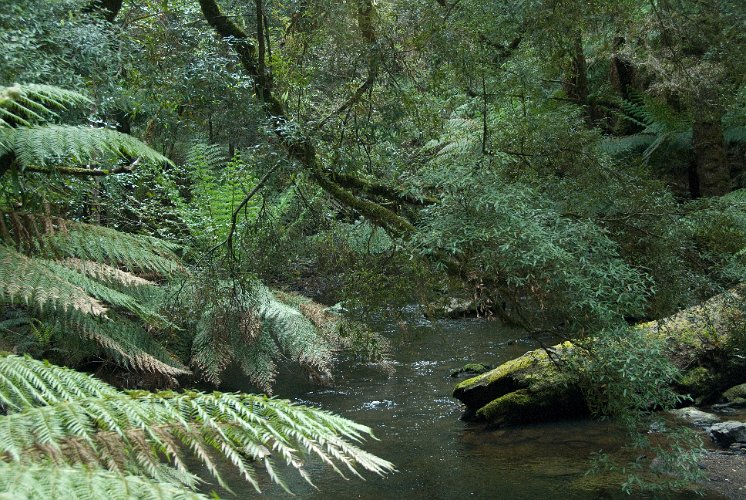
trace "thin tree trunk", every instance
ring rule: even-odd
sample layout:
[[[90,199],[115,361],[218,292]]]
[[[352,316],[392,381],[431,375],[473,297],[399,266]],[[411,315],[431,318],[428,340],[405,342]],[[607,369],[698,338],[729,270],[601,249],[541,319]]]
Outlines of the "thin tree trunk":
[[[720,196],[726,194],[730,191],[731,183],[727,159],[727,153],[721,121],[723,114],[722,107],[712,102],[713,100],[700,97],[700,101],[695,106],[695,113],[692,131],[692,144],[694,151],[700,191],[702,196]]]

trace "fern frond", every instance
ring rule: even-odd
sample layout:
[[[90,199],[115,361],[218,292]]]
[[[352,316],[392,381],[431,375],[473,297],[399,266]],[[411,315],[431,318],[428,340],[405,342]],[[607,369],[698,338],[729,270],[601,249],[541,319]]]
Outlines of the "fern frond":
[[[57,116],[54,110],[64,110],[70,107],[91,104],[90,100],[80,93],[53,86],[36,84],[16,84],[9,87],[0,87],[0,128],[18,126],[29,127],[36,124],[44,123]]]
[[[608,136],[603,139],[601,146],[604,152],[613,155],[618,155],[630,152],[647,150],[656,138],[653,135],[640,133],[627,136],[619,137]]]
[[[68,258],[60,261],[60,264],[84,274],[104,283],[128,288],[149,287],[155,287],[156,283],[133,274],[102,263],[92,261],[73,258]]]
[[[106,315],[107,309],[103,304],[88,294],[81,288],[55,274],[54,270],[46,262],[27,257],[4,245],[0,245],[0,302],[8,304],[19,304],[29,306],[40,311],[57,310],[65,312],[72,309],[86,315],[102,317]]]
[[[28,464],[0,462],[0,498],[14,499],[37,498],[67,500],[99,500],[103,498],[114,500],[129,500],[134,498],[151,499],[204,500],[209,498],[182,485],[156,481],[142,476],[121,474],[99,468],[88,468],[80,466],[62,466],[55,464]]]
[[[188,150],[185,161],[187,166],[198,166],[214,171],[225,165],[228,160],[227,155],[223,146],[215,144],[196,143]]]
[[[34,360],[28,356],[22,357],[4,355],[0,360],[0,404],[5,414],[10,414],[40,406],[45,406],[59,402],[82,398],[101,398],[115,396],[119,391],[90,375],[66,368],[56,367],[48,363]]]
[[[9,139],[21,168],[28,166],[44,166],[70,162],[82,165],[94,163],[108,165],[121,160],[131,161],[136,158],[155,163],[172,163],[167,158],[136,138],[112,129],[80,126],[56,125],[46,125],[14,129],[14,133]]]
[[[120,292],[82,274],[76,270],[68,268],[56,262],[37,259],[37,261],[44,264],[59,277],[80,288],[93,297],[108,304],[128,311],[136,315],[146,323],[152,325],[158,325],[164,327],[175,327],[169,321],[155,310],[140,302],[132,295]]]
[[[66,230],[56,231],[44,235],[41,242],[44,249],[42,255],[54,258],[75,258],[103,263],[116,267],[123,267],[132,271],[147,271],[169,276],[185,272],[173,250],[174,246],[162,240],[147,236],[125,233],[101,226],[92,225],[69,221],[66,226]]]
[[[67,335],[77,335],[94,343],[106,353],[108,357],[123,367],[141,371],[173,377],[192,373],[179,362],[158,342],[140,326],[120,318],[116,320],[98,319],[82,316],[74,316],[64,320],[62,324]]]
[[[276,299],[272,293],[266,290],[259,309],[260,316],[274,336],[281,351],[309,372],[318,376],[322,379],[329,376],[333,359],[334,347],[319,333],[314,324],[297,309]]]
[[[64,219],[47,215],[0,211],[0,236],[7,245],[14,246],[24,252],[56,260],[69,258],[73,258],[105,264],[115,267],[125,267],[134,271],[152,272],[167,276],[186,272],[174,251],[180,247],[166,241],[148,236],[125,233],[109,228]]]
[[[392,464],[360,449],[356,444],[372,434],[369,428],[324,411],[262,396],[217,393],[207,394],[194,391],[179,393],[168,392],[154,393],[139,391],[112,394],[106,384],[78,376],[70,370],[15,356],[0,357],[0,374],[5,363],[17,372],[25,366],[35,374],[41,369],[55,371],[56,380],[70,379],[83,388],[82,394],[63,400],[59,390],[33,387],[47,401],[55,397],[59,401],[43,406],[24,405],[21,410],[0,418],[0,453],[9,460],[25,464],[44,456],[73,463],[78,462],[103,465],[116,470],[130,470],[158,478],[161,460],[166,459],[178,470],[184,467],[178,449],[189,450],[224,485],[216,465],[218,457],[231,463],[245,479],[258,490],[254,465],[259,462],[272,472],[275,457],[305,474],[301,453],[315,455],[339,471],[337,463],[356,473],[355,465],[380,475],[393,470]],[[16,390],[28,400],[38,400],[39,396],[27,393],[29,384],[15,384]],[[105,396],[84,395],[86,391],[106,392]],[[118,447],[108,446],[113,436]],[[271,479],[278,481],[278,475],[270,475]]]

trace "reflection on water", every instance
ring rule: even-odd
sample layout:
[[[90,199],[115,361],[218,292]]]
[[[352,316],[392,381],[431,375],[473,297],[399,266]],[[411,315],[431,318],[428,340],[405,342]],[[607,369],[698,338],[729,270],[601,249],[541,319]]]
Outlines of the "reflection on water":
[[[350,498],[373,499],[403,498],[420,499],[488,498],[492,499],[551,498],[630,498],[611,488],[603,494],[589,489],[585,473],[589,465],[588,457],[594,451],[615,449],[621,440],[606,424],[588,421],[572,421],[487,431],[481,426],[460,421],[461,403],[449,396],[457,379],[450,377],[450,371],[468,362],[483,362],[495,365],[520,355],[533,347],[519,332],[503,327],[499,323],[479,320],[420,322],[403,333],[393,326],[383,328],[391,340],[395,372],[389,375],[365,363],[341,362],[336,373],[336,385],[333,389],[313,387],[299,374],[278,379],[276,394],[303,404],[318,406],[372,427],[380,441],[366,442],[365,449],[394,463],[399,471],[384,478],[366,475],[365,482],[352,476],[346,481],[319,463],[307,464],[318,491],[290,472],[286,474],[287,485],[301,498],[346,499]],[[235,493],[241,498],[254,491],[235,477],[231,481]],[[265,483],[262,488],[267,497],[287,496],[282,489]],[[225,385],[232,390],[250,390],[235,377]]]

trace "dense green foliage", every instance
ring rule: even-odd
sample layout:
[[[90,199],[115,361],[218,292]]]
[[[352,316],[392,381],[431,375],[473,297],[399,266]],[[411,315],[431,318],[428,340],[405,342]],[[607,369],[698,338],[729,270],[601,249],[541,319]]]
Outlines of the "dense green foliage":
[[[219,385],[224,370],[235,365],[261,390],[269,392],[286,359],[303,368],[315,382],[329,383],[335,359],[345,351],[379,362],[387,356],[385,339],[368,331],[363,323],[373,315],[399,316],[402,305],[418,302],[426,314],[436,314],[454,298],[470,301],[475,311],[520,326],[540,340],[548,335],[576,341],[585,369],[609,390],[593,392],[595,410],[637,426],[650,409],[674,406],[682,397],[664,389],[679,376],[658,347],[638,339],[630,325],[640,320],[660,318],[743,282],[746,275],[746,89],[744,58],[746,10],[739,0],[670,1],[478,0],[355,1],[112,0],[10,1],[0,22],[0,264],[1,335],[4,348],[103,372],[132,374],[137,384],[162,388],[198,378]],[[296,292],[346,306],[328,310]],[[41,474],[32,467],[22,477],[35,478]]]

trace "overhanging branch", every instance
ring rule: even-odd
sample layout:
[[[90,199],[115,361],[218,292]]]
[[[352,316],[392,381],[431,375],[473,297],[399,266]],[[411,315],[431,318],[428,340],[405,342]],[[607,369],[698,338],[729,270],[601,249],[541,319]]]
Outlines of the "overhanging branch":
[[[385,207],[355,195],[330,178],[321,164],[311,140],[287,125],[292,122],[283,105],[272,93],[271,81],[265,71],[260,71],[258,47],[239,26],[221,12],[216,0],[198,0],[204,16],[209,25],[234,49],[245,71],[253,79],[255,94],[262,103],[273,127],[275,133],[287,151],[289,156],[307,170],[322,189],[339,202],[353,209],[396,236],[410,235],[414,228],[409,221]]]

